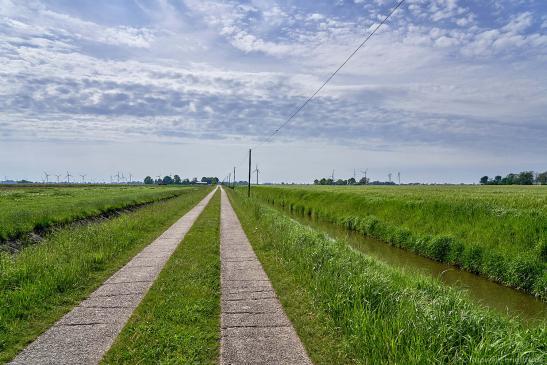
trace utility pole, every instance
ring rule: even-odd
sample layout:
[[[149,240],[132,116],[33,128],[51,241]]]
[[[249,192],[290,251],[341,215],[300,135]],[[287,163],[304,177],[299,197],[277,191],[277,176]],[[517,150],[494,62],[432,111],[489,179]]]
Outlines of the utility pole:
[[[228,176],[228,188],[230,186],[231,182],[231,171]]]
[[[235,190],[236,178],[236,168],[234,165],[233,178],[233,187]]]
[[[251,149],[249,149],[249,153],[248,170],[248,197],[250,197],[251,183]]]
[[[400,177],[400,172],[397,173],[398,177],[398,183],[400,186],[401,182]]]

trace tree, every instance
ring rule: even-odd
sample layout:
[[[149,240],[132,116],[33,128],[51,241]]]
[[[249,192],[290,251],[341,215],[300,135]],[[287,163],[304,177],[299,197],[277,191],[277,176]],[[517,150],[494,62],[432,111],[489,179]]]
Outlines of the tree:
[[[537,177],[536,182],[542,185],[547,185],[547,171],[544,172],[540,173],[539,173]]]
[[[501,184],[502,178],[500,175],[496,175],[498,176],[495,176],[494,181],[495,184]]]
[[[321,182],[317,179],[314,180],[314,185],[319,185],[320,183]]]
[[[144,184],[153,184],[154,182],[154,181],[150,176],[146,176],[144,180]]]
[[[190,180],[188,178],[184,178],[186,179],[182,180],[182,184],[184,185],[188,185],[190,184]]]
[[[356,184],[356,179],[352,177],[350,178],[349,178],[347,182],[349,185],[353,185]]]
[[[335,184],[338,185],[347,185],[347,180],[338,179]]]
[[[519,184],[524,185],[532,185],[534,181],[534,175],[533,171],[524,171],[520,173],[518,178],[519,182]]]
[[[359,184],[364,185],[368,184],[369,180],[369,179],[364,177],[359,180]]]
[[[181,184],[181,179],[179,175],[174,175],[174,179],[173,180],[174,184]]]
[[[320,186],[321,185],[327,185],[327,179],[323,178],[319,181]]]
[[[483,176],[482,178],[481,176],[480,183],[483,184],[487,184],[489,179],[488,176]]]
[[[162,183],[167,185],[172,184],[173,184],[173,179],[169,176],[165,176],[162,181]]]

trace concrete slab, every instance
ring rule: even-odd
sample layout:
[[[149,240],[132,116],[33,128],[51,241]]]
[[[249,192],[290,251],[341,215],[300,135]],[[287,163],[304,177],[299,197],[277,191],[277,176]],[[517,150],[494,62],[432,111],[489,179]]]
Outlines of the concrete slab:
[[[220,364],[296,364],[312,364],[291,323],[285,313],[268,278],[254,252],[224,191],[222,191],[221,210],[221,353]]]
[[[231,328],[223,330],[222,345],[222,363],[227,364],[274,364],[279,365],[308,364],[312,364],[302,347],[294,344],[299,344],[299,340],[292,327],[264,328],[247,328]]]
[[[124,307],[135,308],[141,300],[141,296],[138,294],[130,294],[128,295],[119,295],[103,297],[90,297],[79,304],[81,305],[79,306],[92,308],[93,307],[102,307],[100,308],[109,307],[115,308],[118,307]]]
[[[159,238],[145,248],[126,265],[113,275],[87,298],[28,346],[13,360],[11,364],[98,364],[159,274],[166,262],[212,197],[213,191],[179,220]]]

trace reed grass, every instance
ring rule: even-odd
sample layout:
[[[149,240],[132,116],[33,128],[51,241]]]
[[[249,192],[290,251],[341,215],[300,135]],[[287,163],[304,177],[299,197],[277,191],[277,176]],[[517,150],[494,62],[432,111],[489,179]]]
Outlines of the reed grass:
[[[519,187],[514,186],[494,187],[475,187],[261,187],[254,189],[254,196],[264,201],[289,210],[295,213],[336,224],[436,260],[453,264],[473,273],[479,274],[505,285],[517,288],[547,300],[547,188],[541,186]]]
[[[488,364],[511,363],[542,364],[547,362],[547,327],[544,322],[531,328],[472,303],[465,293],[445,286],[433,279],[391,267],[352,249],[343,242],[336,241],[301,224],[256,199],[247,199],[237,193],[229,192],[231,200],[254,249],[268,274],[285,309],[315,363],[320,364],[345,363],[375,364],[388,363],[413,364],[462,364],[475,363]],[[333,342],[339,344],[335,351],[325,351]],[[318,331],[307,331],[315,327]]]

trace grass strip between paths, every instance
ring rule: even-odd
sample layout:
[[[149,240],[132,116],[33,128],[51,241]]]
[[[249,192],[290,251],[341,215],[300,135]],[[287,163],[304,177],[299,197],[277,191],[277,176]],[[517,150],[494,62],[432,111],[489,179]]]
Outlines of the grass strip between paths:
[[[547,327],[544,323],[528,328],[517,321],[508,319],[474,304],[464,293],[444,286],[433,279],[399,270],[353,250],[344,243],[335,240],[302,225],[263,203],[229,191],[229,196],[254,249],[270,279],[285,310],[315,364],[378,364],[389,363],[412,364],[446,363],[457,364],[477,363],[486,364],[511,363],[544,364],[547,360]]]
[[[217,192],[168,262],[152,287],[136,310],[110,350],[103,360],[103,364],[132,364],[136,363],[149,364],[212,364],[218,361],[219,353],[220,327],[220,192]]]
[[[210,189],[189,190],[178,197],[150,205],[107,221],[58,230],[47,236],[41,244],[28,247],[16,255],[0,254],[0,364],[12,358],[25,346],[52,325],[67,312],[84,299],[109,277],[195,205],[208,193]]]

